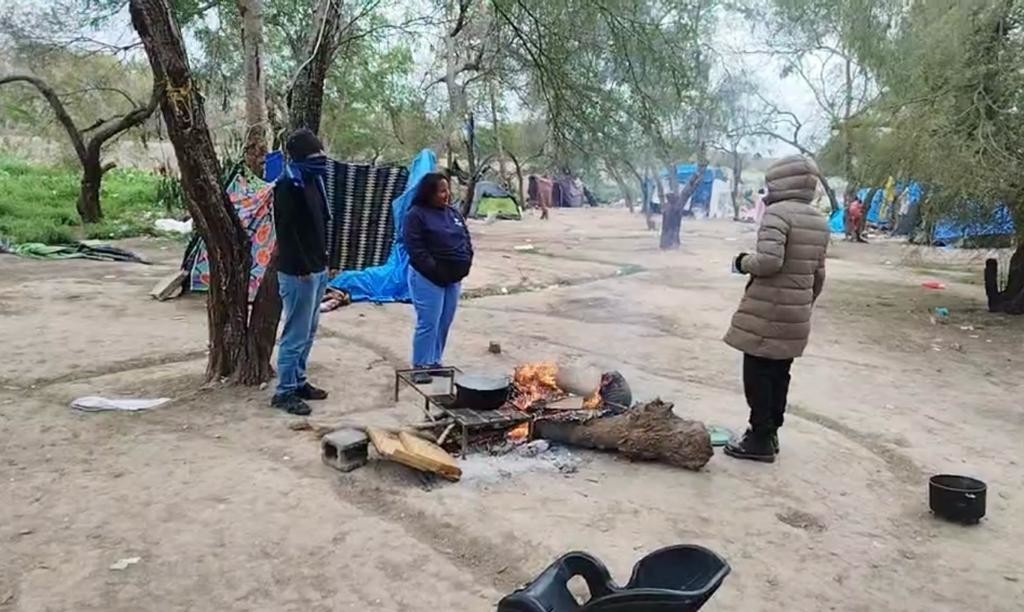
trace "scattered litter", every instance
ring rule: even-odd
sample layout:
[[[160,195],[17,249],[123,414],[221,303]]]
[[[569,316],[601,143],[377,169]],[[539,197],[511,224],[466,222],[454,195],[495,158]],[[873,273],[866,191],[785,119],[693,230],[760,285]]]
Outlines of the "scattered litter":
[[[894,410],[895,408],[896,407],[892,404],[885,404],[884,407],[887,410]]]
[[[494,341],[490,341],[488,349],[489,353],[494,354],[501,354],[502,352],[501,343]]]
[[[103,279],[112,280],[119,278],[115,275],[105,275],[104,274]]]
[[[138,563],[142,560],[140,557],[130,557],[121,559],[110,565],[109,570],[120,571],[126,570],[130,566]]]
[[[950,314],[948,308],[942,307],[936,307],[933,312],[938,316],[944,318],[948,318]]]
[[[935,280],[926,281],[920,284],[924,288],[936,290],[943,290],[947,287],[945,284]]]
[[[736,237],[727,237],[726,236],[725,241],[731,242],[734,242],[738,240]]]
[[[188,234],[192,232],[193,227],[193,223],[191,219],[184,221],[180,221],[170,218],[161,218],[154,221],[154,229],[165,232],[181,234]]]
[[[964,331],[974,331],[974,326],[972,325],[963,325],[959,327],[961,328],[960,329]]]
[[[111,411],[141,411],[159,407],[171,401],[171,398],[141,399],[130,398],[122,399],[114,399],[92,396],[88,396],[75,399],[71,403],[72,408],[88,412]]]
[[[884,265],[889,266],[893,265],[892,262],[893,261],[887,260],[885,262],[884,260]]]
[[[509,292],[508,288],[506,287],[501,287],[500,290],[501,293],[507,295]]]
[[[959,343],[955,343],[955,342],[950,345],[950,349],[960,352],[964,352],[963,349],[962,345]]]
[[[513,250],[521,252],[525,252],[534,251],[536,247],[532,244],[525,244],[523,245],[517,245],[513,246]]]
[[[708,425],[706,427],[711,439],[711,445],[714,447],[719,447],[724,446],[734,437],[735,433],[731,430],[723,426],[715,425]]]
[[[34,533],[34,529],[23,529],[19,531],[18,535],[21,536],[26,536],[31,534]]]

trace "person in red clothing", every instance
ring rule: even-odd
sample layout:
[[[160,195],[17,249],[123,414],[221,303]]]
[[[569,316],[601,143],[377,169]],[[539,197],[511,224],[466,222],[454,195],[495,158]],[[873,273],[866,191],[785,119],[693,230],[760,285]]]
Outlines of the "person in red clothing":
[[[852,240],[863,243],[867,242],[862,236],[865,226],[865,216],[864,205],[857,196],[855,192],[851,191],[848,195],[847,199],[846,210],[844,216],[844,229],[847,240]]]

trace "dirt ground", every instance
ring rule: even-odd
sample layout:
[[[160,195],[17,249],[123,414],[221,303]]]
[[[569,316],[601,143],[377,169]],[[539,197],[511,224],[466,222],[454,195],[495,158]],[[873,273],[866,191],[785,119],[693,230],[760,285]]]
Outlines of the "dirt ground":
[[[834,242],[809,352],[796,365],[781,459],[774,466],[737,462],[718,453],[701,473],[623,461],[614,456],[573,450],[581,465],[574,475],[471,457],[463,482],[428,486],[402,468],[379,462],[343,476],[320,463],[315,435],[287,428],[290,418],[267,407],[269,390],[200,387],[204,367],[205,311],[201,296],[158,303],[147,297],[153,282],[179,264],[181,245],[150,239],[126,243],[157,262],[152,266],[71,261],[39,262],[0,256],[0,334],[4,366],[0,378],[0,610],[306,610],[483,611],[567,550],[582,549],[599,555],[621,581],[644,552],[673,543],[699,543],[724,555],[734,570],[705,610],[978,611],[1024,609],[1024,492],[1021,378],[1024,321],[985,314],[978,266],[952,265],[943,254],[882,241],[867,246]],[[525,360],[554,359],[565,365],[623,371],[638,397],[673,400],[678,414],[740,429],[745,419],[738,354],[720,342],[745,281],[728,273],[730,255],[753,244],[752,227],[728,222],[687,221],[681,251],[662,254],[640,218],[622,211],[554,211],[551,220],[472,224],[479,255],[455,327],[448,360],[464,367],[502,369]],[[315,421],[392,424],[420,420],[411,391],[392,403],[392,370],[406,363],[413,315],[409,306],[358,304],[324,316],[311,373],[332,395],[315,412]],[[989,483],[988,519],[971,529],[939,522],[927,512],[927,476],[941,471],[976,475]],[[80,395],[169,396],[173,404],[141,414],[79,413],[68,402]],[[931,322],[934,307],[949,308],[949,321]],[[948,283],[944,292],[921,288],[929,278]],[[133,556],[140,561],[118,572],[109,566]],[[503,356],[487,354],[490,340],[502,342]],[[532,253],[513,249],[532,240]]]

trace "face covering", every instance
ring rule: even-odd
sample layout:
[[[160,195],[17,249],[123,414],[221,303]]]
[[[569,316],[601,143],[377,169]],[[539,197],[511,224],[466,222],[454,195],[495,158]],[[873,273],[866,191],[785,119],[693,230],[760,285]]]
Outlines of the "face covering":
[[[286,170],[287,177],[295,186],[304,187],[304,176],[322,177],[326,175],[328,159],[325,155],[308,156],[306,159],[298,161],[293,160],[288,163]]]

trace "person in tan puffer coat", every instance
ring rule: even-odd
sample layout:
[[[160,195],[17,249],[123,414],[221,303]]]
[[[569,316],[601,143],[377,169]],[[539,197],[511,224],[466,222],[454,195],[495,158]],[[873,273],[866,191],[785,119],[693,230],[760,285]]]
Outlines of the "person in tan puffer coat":
[[[767,194],[764,199],[767,206],[758,232],[756,253],[738,255],[733,266],[738,272],[750,275],[750,280],[724,340],[730,346],[744,353],[743,377],[745,394],[750,410],[750,427],[741,439],[730,442],[725,449],[725,454],[738,458],[773,462],[778,451],[777,431],[782,426],[787,400],[792,361],[803,354],[809,338],[812,308],[824,285],[826,252],[830,236],[827,218],[812,207],[820,175],[814,160],[801,156],[791,156],[777,162],[766,172]]]

